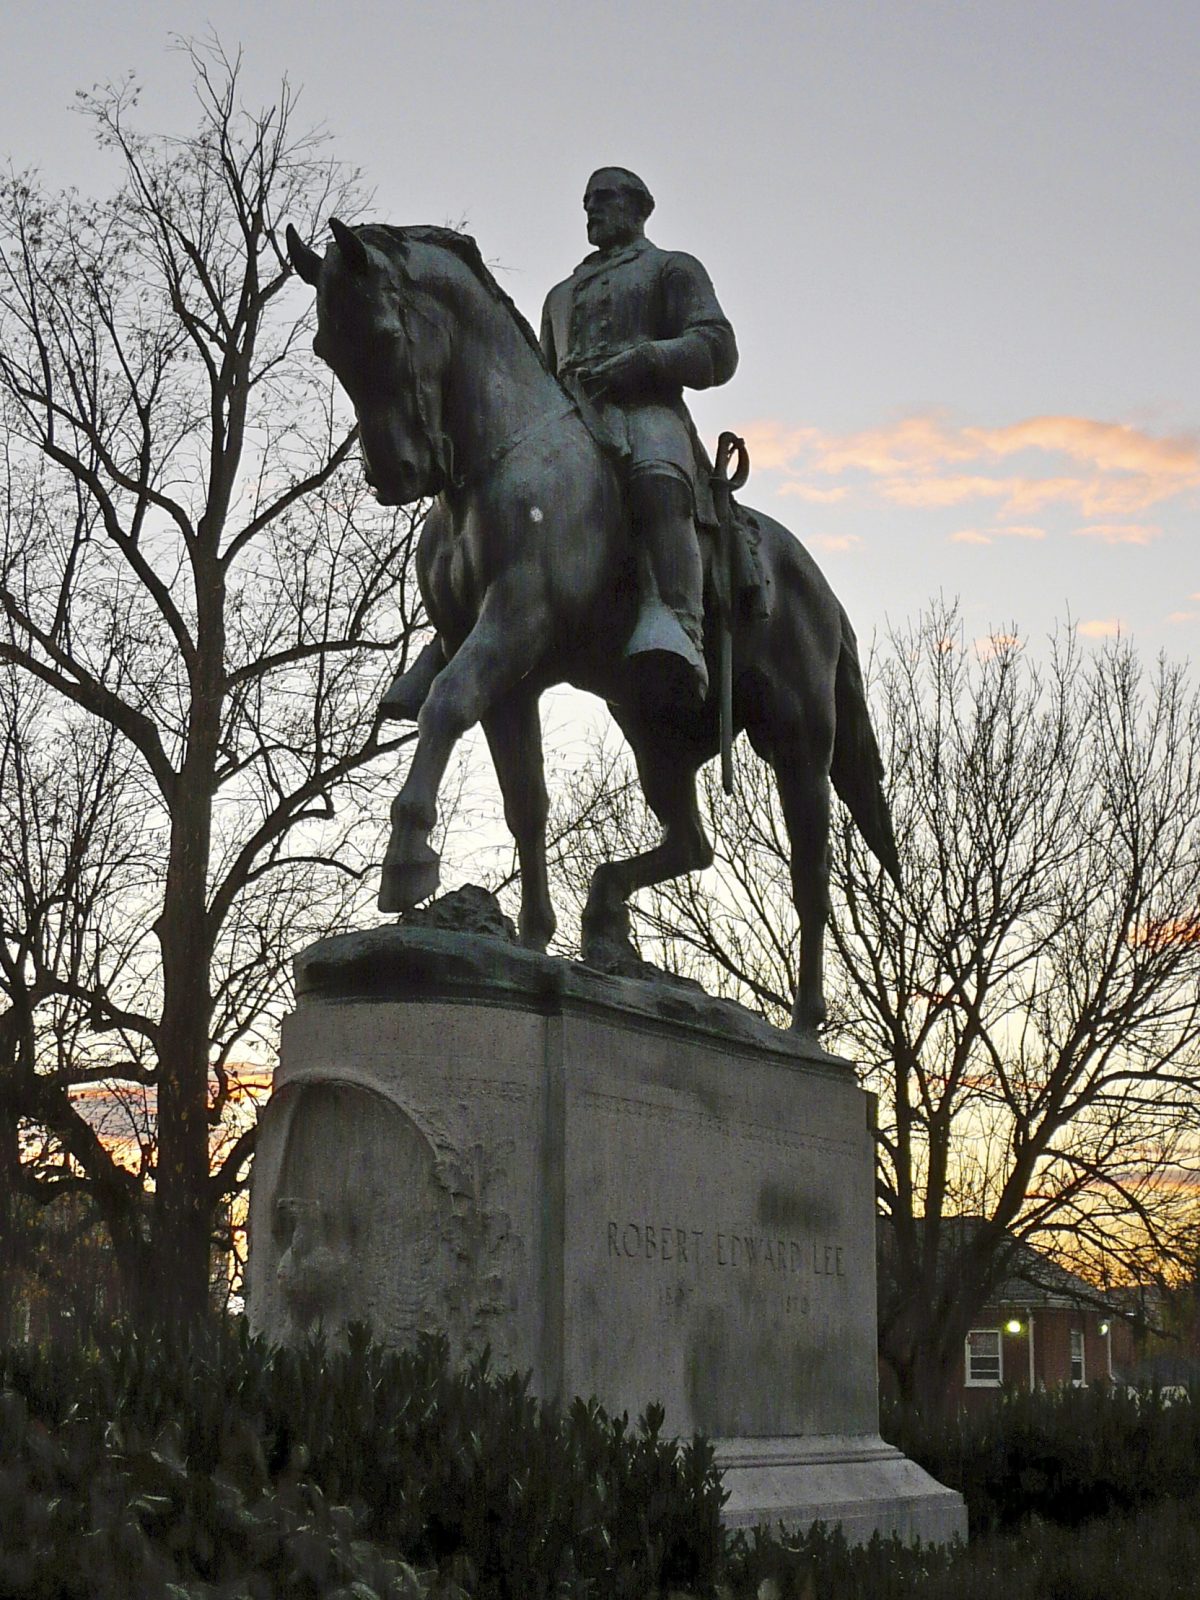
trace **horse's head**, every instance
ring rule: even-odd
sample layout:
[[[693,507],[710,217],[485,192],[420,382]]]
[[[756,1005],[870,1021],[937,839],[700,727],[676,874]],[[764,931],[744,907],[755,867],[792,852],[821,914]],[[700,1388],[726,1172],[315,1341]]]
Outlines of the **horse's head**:
[[[421,291],[404,265],[403,246],[375,227],[355,230],[331,218],[334,243],[324,258],[304,243],[290,224],[286,234],[289,257],[299,276],[317,290],[318,323],[313,349],[332,369],[353,403],[358,422],[367,480],[384,505],[401,505],[441,491],[452,470],[442,416],[443,383],[449,352],[449,334],[433,300]]]

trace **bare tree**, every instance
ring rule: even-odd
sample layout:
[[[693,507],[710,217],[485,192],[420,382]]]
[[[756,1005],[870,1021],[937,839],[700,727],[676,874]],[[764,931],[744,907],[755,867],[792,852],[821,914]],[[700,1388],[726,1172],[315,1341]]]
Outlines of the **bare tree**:
[[[295,130],[294,97],[285,82],[274,106],[251,112],[241,104],[238,62],[194,47],[188,53],[199,110],[198,128],[186,138],[149,137],[131,125],[137,94],[126,84],[84,98],[83,108],[121,170],[118,191],[103,202],[43,193],[29,177],[11,176],[0,192],[0,398],[8,431],[0,591],[0,658],[51,694],[45,717],[76,729],[89,722],[114,763],[106,797],[133,830],[141,875],[122,889],[119,973],[101,963],[41,980],[78,1001],[88,1048],[105,1039],[96,1067],[147,1090],[156,1143],[130,1181],[144,1215],[145,1248],[131,1273],[143,1305],[167,1316],[196,1317],[205,1307],[214,1216],[243,1178],[254,1135],[248,1130],[213,1165],[213,1134],[236,1090],[236,1064],[286,989],[289,952],[358,906],[375,841],[360,805],[409,734],[380,744],[374,709],[391,669],[403,661],[422,621],[409,570],[416,518],[383,511],[365,499],[350,425],[304,349],[310,297],[293,295],[281,231],[288,221],[313,238],[330,212],[354,213],[361,203],[355,180],[326,155],[321,138]],[[46,1125],[45,1082],[57,1070],[38,1052],[9,1082],[21,1115]],[[95,1183],[106,1169],[95,1151],[90,1165],[51,1122],[74,1171]]]
[[[1175,1180],[1193,1137],[1200,1059],[1200,706],[1181,669],[1162,663],[1147,674],[1126,644],[1083,658],[1070,638],[1055,644],[1044,667],[1011,635],[968,646],[953,613],[938,609],[913,630],[893,637],[875,666],[873,695],[903,873],[901,892],[882,873],[844,814],[834,831],[830,1046],[858,1062],[864,1083],[879,1096],[878,1197],[884,1220],[880,1347],[906,1395],[932,1403],[946,1393],[969,1327],[1005,1270],[1014,1239],[1033,1239],[1103,1285],[1169,1261],[1189,1221],[1187,1192]],[[795,967],[795,934],[787,890],[786,836],[762,771],[744,759],[733,802],[707,786],[718,855],[713,877],[664,886],[639,912],[646,952],[785,1022]],[[578,896],[594,858],[612,847],[613,829],[645,826],[627,779],[604,769],[570,798],[590,818],[586,832],[565,835],[558,876]]]
[[[148,868],[132,812],[120,803],[130,776],[131,754],[113,727],[78,714],[56,719],[53,692],[36,681],[10,675],[0,680],[0,1046],[0,1325],[7,1330],[15,1293],[54,1268],[40,1249],[40,1214],[56,1202],[75,1219],[103,1218],[122,1275],[134,1281],[145,1267],[140,1163],[120,1160],[78,1098],[112,1075],[130,1086],[150,1081],[141,1018],[124,1018],[113,996],[128,988],[129,962],[140,939],[122,908],[123,896],[140,891]],[[105,1033],[96,1031],[96,998],[107,997]]]

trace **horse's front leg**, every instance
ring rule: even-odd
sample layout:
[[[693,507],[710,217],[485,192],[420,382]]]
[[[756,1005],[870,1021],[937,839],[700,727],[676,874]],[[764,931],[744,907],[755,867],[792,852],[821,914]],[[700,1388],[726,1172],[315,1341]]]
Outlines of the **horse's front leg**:
[[[438,791],[453,749],[461,735],[531,670],[543,648],[547,632],[544,601],[511,579],[489,590],[475,626],[451,661],[435,677],[419,714],[417,743],[407,778],[391,809],[392,832],[384,860],[378,906],[383,912],[404,912],[435,892],[438,885],[440,861],[428,838],[436,821]]]
[[[440,639],[436,638],[424,647],[413,664],[395,676],[380,702],[379,715],[381,720],[399,720],[416,721],[436,677],[445,667],[445,656]]]

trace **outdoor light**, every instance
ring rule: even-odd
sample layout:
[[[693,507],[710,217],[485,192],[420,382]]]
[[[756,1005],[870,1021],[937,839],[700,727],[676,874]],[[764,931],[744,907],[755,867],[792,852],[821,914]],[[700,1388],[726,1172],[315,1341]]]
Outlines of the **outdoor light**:
[[[1009,1320],[1006,1324],[1006,1331],[1011,1334],[1019,1334],[1022,1330],[1022,1325],[1019,1320],[1014,1318]]]
[[[1107,1336],[1110,1330],[1110,1326],[1109,1322],[1105,1321],[1100,1324],[1099,1333],[1103,1336]]]

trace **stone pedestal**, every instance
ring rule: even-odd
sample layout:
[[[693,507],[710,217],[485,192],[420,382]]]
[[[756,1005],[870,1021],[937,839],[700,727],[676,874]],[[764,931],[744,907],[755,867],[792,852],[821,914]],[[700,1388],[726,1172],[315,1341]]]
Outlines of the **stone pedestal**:
[[[497,1363],[530,1371],[542,1397],[596,1395],[609,1410],[635,1413],[661,1400],[669,1433],[710,1435],[725,1469],[731,1523],[839,1521],[855,1539],[879,1529],[941,1540],[966,1531],[962,1501],[878,1438],[871,1105],[848,1066],[697,990],[606,976],[484,936],[397,928],[321,941],[297,959],[299,1003],[285,1030],[273,1095],[264,1115],[251,1190],[248,1307],[253,1327],[282,1342],[312,1327],[365,1319],[384,1341],[407,1341],[421,1328],[443,1328],[459,1354],[490,1345]]]

